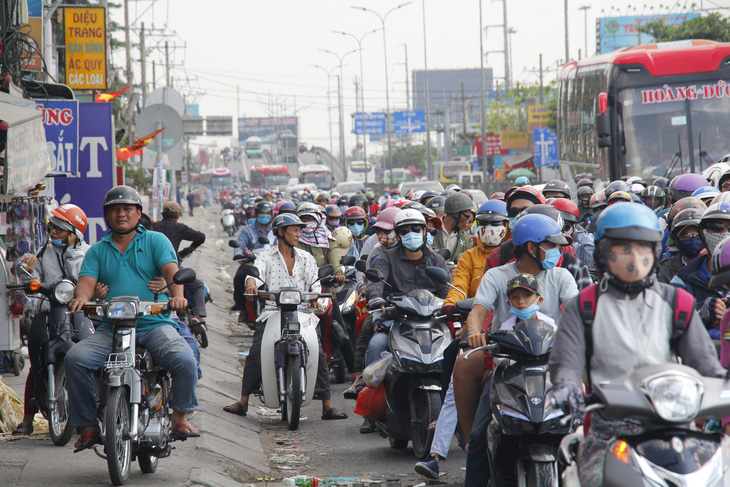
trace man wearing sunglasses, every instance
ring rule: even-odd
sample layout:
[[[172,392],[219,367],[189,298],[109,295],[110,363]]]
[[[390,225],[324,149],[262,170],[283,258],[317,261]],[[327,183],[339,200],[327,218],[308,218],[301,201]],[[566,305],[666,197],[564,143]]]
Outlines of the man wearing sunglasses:
[[[475,207],[473,202],[467,194],[458,192],[450,195],[446,199],[444,209],[446,215],[442,218],[443,226],[440,231],[436,233],[432,246],[436,250],[444,248],[450,250],[452,258],[474,247],[474,242],[468,231],[474,221]]]
[[[709,288],[710,272],[710,257],[719,243],[730,235],[730,202],[712,204],[705,212],[699,222],[699,236],[708,254],[698,256],[687,263],[669,283],[681,288],[692,294],[695,299],[696,308],[704,324],[712,338],[720,338],[718,326],[721,319],[726,310],[726,295],[718,289]]]

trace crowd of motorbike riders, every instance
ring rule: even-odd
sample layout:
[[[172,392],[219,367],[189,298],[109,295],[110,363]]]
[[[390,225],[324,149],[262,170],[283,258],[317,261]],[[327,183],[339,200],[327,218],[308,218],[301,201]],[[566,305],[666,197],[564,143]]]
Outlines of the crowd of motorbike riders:
[[[362,371],[388,351],[391,297],[425,290],[443,301],[438,312],[448,320],[452,340],[442,361],[441,412],[429,427],[434,439],[414,470],[437,480],[457,426],[467,453],[465,486],[483,485],[494,473],[488,450],[488,429],[493,421],[489,385],[500,359],[491,356],[490,335],[536,320],[555,333],[549,360],[553,400],[566,414],[583,421],[590,384],[623,377],[646,365],[680,361],[707,377],[724,377],[730,360],[730,335],[726,296],[730,285],[730,174],[730,167],[706,177],[687,173],[671,179],[630,177],[596,187],[589,177],[571,183],[552,179],[539,191],[525,178],[517,179],[513,187],[476,207],[470,195],[454,184],[441,193],[431,191],[342,194],[303,192],[285,200],[279,191],[224,192],[219,199],[222,208],[234,210],[238,231],[234,260],[254,253],[270,290],[289,285],[309,291],[308,277],[329,263],[335,268],[335,290],[351,281],[356,290],[355,321],[343,320],[340,303],[332,306],[335,320],[348,338],[337,345],[354,380],[344,396],[354,400],[365,387]],[[115,187],[105,199],[105,213],[112,235],[89,248],[82,240],[86,222],[82,209],[66,204],[51,212],[49,242],[38,255],[23,259],[28,271],[47,280],[63,275],[78,281],[73,312],[93,297],[108,297],[129,289],[103,273],[103,264],[125,258],[115,247],[147,246],[153,233],[140,226],[141,202],[133,188]],[[100,442],[94,407],[93,371],[98,368],[109,333],[96,333],[73,348],[67,359],[69,382],[71,420],[81,435],[75,446],[79,451]],[[641,435],[642,423],[631,418],[607,419],[592,411],[587,418],[576,462],[582,486],[600,485],[609,443],[618,435]],[[234,310],[239,311],[239,321],[254,329],[254,341],[244,369],[241,399],[223,409],[231,414],[247,415],[250,395],[259,390],[262,324],[257,322],[256,296],[263,284],[240,268],[234,279]],[[200,435],[185,416],[197,408],[194,391],[196,374],[181,369],[195,366],[179,347],[165,366],[173,375],[173,430],[182,438]],[[188,253],[205,239],[168,224],[167,231],[177,237],[171,259],[162,251],[150,254],[150,269],[133,278],[153,290],[152,279],[162,277],[169,283],[177,266],[175,254],[182,239],[193,241]],[[347,418],[330,403],[328,363],[321,348],[316,393],[322,401],[322,420]],[[144,337],[150,350],[163,338],[194,347],[182,332],[157,336],[151,326]],[[32,384],[26,388],[26,416],[16,433],[32,433]],[[696,423],[698,427],[730,434],[730,418]],[[676,309],[688,294],[695,304],[680,327]],[[186,307],[180,285],[172,291],[171,308]],[[355,272],[341,262],[347,255],[366,262]],[[177,222],[183,208],[170,203],[164,216]],[[376,420],[365,418],[359,433],[376,432]],[[427,268],[443,268],[451,277],[449,284]],[[583,306],[584,291],[592,290],[592,313]],[[204,302],[194,315],[204,318]],[[712,340],[720,342],[720,359]],[[169,364],[180,359],[184,367]]]

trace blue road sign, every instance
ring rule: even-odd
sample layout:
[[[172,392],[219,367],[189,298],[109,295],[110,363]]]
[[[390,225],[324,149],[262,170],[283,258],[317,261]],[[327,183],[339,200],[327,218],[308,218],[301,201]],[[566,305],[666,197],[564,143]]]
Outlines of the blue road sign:
[[[414,110],[410,111],[393,112],[393,134],[405,134],[422,132],[426,131],[425,111],[421,110]]]
[[[371,135],[376,135],[385,134],[386,130],[385,119],[385,113],[381,112],[365,112],[367,113],[358,112],[353,115],[354,125],[354,133],[357,135],[362,135],[363,133]],[[364,126],[364,132],[363,129],[363,120],[365,121]]]
[[[558,139],[557,134],[548,128],[536,128],[533,133],[534,135],[534,162],[536,167],[549,166],[554,166],[558,165]]]

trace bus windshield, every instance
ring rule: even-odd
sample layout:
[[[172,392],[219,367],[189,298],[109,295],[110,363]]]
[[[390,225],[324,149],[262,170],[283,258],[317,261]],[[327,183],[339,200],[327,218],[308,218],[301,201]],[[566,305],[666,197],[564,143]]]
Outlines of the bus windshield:
[[[464,172],[469,171],[469,165],[466,163],[444,163],[442,169],[442,173],[444,178],[451,180],[456,180],[459,172]]]
[[[288,185],[290,177],[288,173],[265,173],[263,178],[264,186],[267,188],[272,188],[276,186]]]
[[[302,175],[301,182],[304,183],[311,183],[316,185],[318,189],[330,190],[332,183],[332,176],[330,172],[324,171],[312,171],[310,172],[306,172]]]
[[[718,83],[705,83],[676,84],[626,89],[619,91],[618,114],[623,146],[620,153],[628,175],[636,175],[648,178],[663,176],[669,171],[669,177],[683,169],[689,173],[690,157],[694,157],[695,171],[699,172],[728,152],[728,142],[725,136],[729,134],[730,124],[726,114],[730,112],[730,96],[717,96]],[[682,152],[682,160],[677,162],[670,170],[670,164],[676,152]],[[700,150],[705,153],[700,161]]]

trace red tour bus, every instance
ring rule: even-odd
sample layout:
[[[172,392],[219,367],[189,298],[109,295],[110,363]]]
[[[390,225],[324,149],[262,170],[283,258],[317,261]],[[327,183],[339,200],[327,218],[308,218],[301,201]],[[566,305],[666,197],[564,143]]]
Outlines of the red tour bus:
[[[730,44],[701,40],[690,40],[623,48],[607,54],[591,57],[565,65],[559,74],[558,110],[557,117],[560,166],[594,164],[594,175],[605,182],[625,176],[641,176],[650,183],[656,177],[665,176],[670,177],[681,172],[700,172],[730,150]]]
[[[286,167],[282,165],[269,165],[257,164],[252,166],[250,172],[250,186],[254,188],[273,189],[278,186],[285,186],[288,184],[291,177]]]

